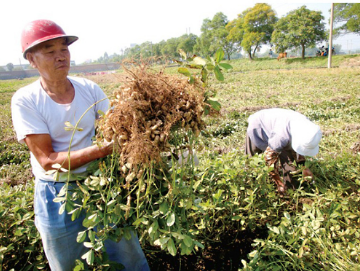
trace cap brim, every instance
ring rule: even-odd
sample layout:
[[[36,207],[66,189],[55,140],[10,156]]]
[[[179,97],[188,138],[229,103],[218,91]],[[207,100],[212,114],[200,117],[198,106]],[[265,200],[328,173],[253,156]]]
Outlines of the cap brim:
[[[48,36],[38,40],[29,46],[28,47],[24,52],[23,55],[24,58],[27,59],[26,56],[27,52],[31,49],[40,44],[46,41],[53,40],[59,38],[66,38],[67,40],[67,45],[70,45],[75,42],[78,38],[77,36],[65,35],[54,35],[52,36]]]
[[[300,146],[295,147],[297,148],[293,148],[295,152],[303,156],[314,156],[318,154],[319,150],[319,146],[316,147],[311,149],[307,148],[303,148]]]
[[[299,154],[305,156],[316,156],[319,151],[319,143],[322,137],[322,133],[319,126],[313,123],[308,120],[304,121],[300,120],[301,121],[292,122],[290,123],[291,135],[291,145],[294,151]]]

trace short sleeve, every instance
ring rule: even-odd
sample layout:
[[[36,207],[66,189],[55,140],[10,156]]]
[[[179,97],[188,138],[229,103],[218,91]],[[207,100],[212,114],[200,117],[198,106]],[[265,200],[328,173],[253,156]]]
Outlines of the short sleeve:
[[[12,119],[14,128],[17,136],[17,140],[21,143],[23,143],[26,136],[30,134],[48,134],[49,130],[44,118],[37,109],[34,102],[30,98],[26,96],[21,95],[23,91],[21,91],[14,94],[12,98],[11,105]]]

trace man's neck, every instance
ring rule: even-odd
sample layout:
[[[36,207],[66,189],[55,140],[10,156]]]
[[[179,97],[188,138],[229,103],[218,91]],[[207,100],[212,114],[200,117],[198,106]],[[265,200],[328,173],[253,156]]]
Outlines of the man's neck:
[[[66,78],[61,80],[51,81],[47,80],[42,77],[41,77],[40,81],[43,88],[48,95],[56,102],[60,104],[66,104],[71,103],[74,97],[75,93],[74,89],[70,81]]]

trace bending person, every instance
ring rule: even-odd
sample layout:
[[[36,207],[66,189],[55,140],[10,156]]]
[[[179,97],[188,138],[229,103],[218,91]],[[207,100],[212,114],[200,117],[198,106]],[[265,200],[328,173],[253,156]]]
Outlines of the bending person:
[[[261,110],[255,113],[248,118],[248,125],[246,139],[245,153],[252,156],[256,153],[264,153],[267,165],[274,165],[274,169],[270,174],[271,178],[275,181],[278,191],[282,193],[288,188],[296,189],[299,185],[299,182],[293,178],[291,172],[296,170],[296,164],[305,164],[305,156],[315,156],[319,150],[319,143],[322,137],[322,133],[319,126],[315,124],[303,115],[292,110],[276,108]],[[304,177],[309,176],[314,177],[309,169],[306,169],[302,172]],[[280,170],[281,168],[283,180],[280,177]],[[280,166],[277,165],[280,161]]]

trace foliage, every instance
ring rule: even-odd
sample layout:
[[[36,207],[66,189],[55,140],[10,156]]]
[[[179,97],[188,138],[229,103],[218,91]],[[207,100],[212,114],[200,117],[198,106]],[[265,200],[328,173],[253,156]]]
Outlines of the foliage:
[[[359,173],[360,157],[352,146],[360,140],[360,123],[358,86],[360,82],[358,67],[348,68],[342,66],[359,56],[334,56],[333,62],[341,68],[326,69],[326,59],[314,58],[302,59],[292,58],[280,63],[275,59],[231,60],[232,72],[226,72],[226,81],[217,81],[214,75],[206,77],[221,105],[222,118],[204,117],[207,127],[196,140],[191,134],[177,133],[173,138],[172,144],[195,148],[201,163],[196,167],[192,162],[182,166],[164,159],[164,167],[154,166],[143,178],[135,176],[129,190],[116,183],[125,184],[126,180],[119,175],[118,157],[109,157],[91,165],[92,176],[67,195],[71,199],[80,198],[80,204],[71,205],[70,201],[64,202],[64,210],[75,218],[82,209],[88,212],[86,222],[89,228],[79,235],[79,241],[85,237],[89,251],[85,258],[104,270],[110,268],[102,244],[105,237],[114,238],[129,236],[130,231],[136,229],[146,253],[152,261],[159,261],[160,249],[183,263],[189,259],[188,253],[202,257],[199,253],[222,242],[226,233],[244,234],[243,230],[250,232],[265,231],[265,236],[250,240],[252,244],[249,254],[235,270],[358,270],[360,263],[359,255],[360,217],[359,203],[360,179]],[[319,124],[323,132],[319,154],[316,159],[309,159],[307,164],[315,176],[315,183],[303,183],[301,187],[283,197],[279,197],[272,183],[267,178],[268,169],[261,155],[248,159],[243,152],[247,117],[252,113],[262,108],[275,106],[297,110]],[[0,188],[0,259],[3,270],[30,270],[44,267],[46,262],[33,221],[33,183],[29,181],[26,185],[10,186],[2,184]],[[20,162],[16,155],[22,156],[22,164],[12,168],[21,174],[28,159],[22,152],[26,149],[15,148],[10,118],[10,94],[26,82],[16,80],[0,81],[1,89],[6,90],[1,97],[1,145],[8,154],[14,149],[14,161]],[[115,86],[110,77],[90,77],[111,91]],[[168,73],[178,74],[179,66],[164,70]],[[183,68],[194,63],[191,57],[182,62]],[[107,225],[99,231],[92,230],[95,225]],[[4,161],[1,173],[11,166]],[[126,206],[130,194],[131,204]],[[113,227],[117,222],[122,227]],[[188,66],[188,72],[194,71]],[[126,219],[126,226],[121,224]]]
[[[306,57],[305,56],[305,47],[315,46],[316,43],[322,41],[326,38],[325,31],[325,24],[321,21],[325,18],[321,14],[321,12],[313,11],[306,8],[306,6],[302,6],[302,7],[296,10],[289,12],[286,16],[282,18],[276,23],[274,31],[271,38],[272,43],[276,44],[276,51],[280,53],[285,51],[287,49],[295,47],[302,47],[302,58]]]
[[[185,61],[180,61],[174,60],[182,66],[178,70],[178,72],[188,77],[189,84],[194,84],[197,78],[202,82],[205,89],[204,98],[205,108],[205,114],[209,114],[211,110],[219,111],[221,107],[220,103],[214,100],[209,99],[214,95],[209,86],[209,76],[213,73],[218,81],[224,81],[224,76],[222,70],[228,70],[233,68],[230,64],[221,62],[224,57],[224,52],[220,47],[215,54],[214,57],[210,57],[206,60],[202,58],[195,55],[192,57],[188,58],[186,53],[181,50],[180,52],[183,57]],[[200,69],[200,73],[194,76],[188,69]]]
[[[216,13],[212,19],[207,18],[203,20],[201,28],[201,35],[197,36],[194,34],[188,33],[179,37],[175,37],[155,43],[147,41],[125,49],[121,49],[121,54],[113,54],[107,58],[101,57],[94,62],[104,63],[105,61],[114,62],[120,62],[126,59],[133,59],[138,60],[153,57],[168,60],[179,57],[178,51],[181,49],[190,54],[196,54],[202,56],[206,56],[214,54],[218,48],[222,48],[227,56],[228,60],[242,49],[248,54],[250,59],[254,58],[258,49],[264,44],[271,44],[271,39],[275,24],[278,20],[273,9],[267,4],[259,4],[242,12],[236,19],[229,21],[222,12]],[[283,52],[289,46],[294,46],[290,44],[279,44],[282,42],[277,41],[278,45],[277,51]],[[312,45],[306,44],[307,48]]]
[[[201,29],[202,33],[197,44],[195,48],[201,55],[211,55],[215,53],[220,48],[225,51],[227,56],[228,60],[230,60],[230,55],[240,49],[238,42],[227,39],[229,33],[226,27],[228,23],[228,19],[223,13],[219,12],[220,13],[215,14],[212,20],[206,19],[203,22]]]
[[[334,22],[342,24],[341,26],[335,28],[334,31],[338,35],[347,33],[351,33],[360,34],[360,3],[338,3],[334,4]]]
[[[328,190],[322,195],[317,191],[311,194],[300,191],[294,194],[294,200],[301,202],[303,201],[300,205],[302,210],[294,214],[284,212],[283,216],[279,222],[275,225],[268,224],[269,232],[269,237],[265,240],[255,240],[254,244],[255,250],[249,254],[251,261],[245,264],[243,270],[262,270],[266,269],[277,270],[356,270],[360,267],[359,260],[359,243],[360,230],[356,225],[360,219],[359,214],[359,199],[357,193],[349,193],[344,199],[344,191],[338,186],[332,190]]]
[[[26,185],[20,185],[13,187],[4,184],[1,186],[0,193],[1,202],[0,207],[0,270],[32,270],[43,269],[47,266],[47,261],[43,252],[40,236],[35,226],[34,222],[33,201],[34,187],[33,182],[30,182]]]
[[[270,42],[271,37],[277,18],[274,11],[268,4],[262,3],[257,3],[254,7],[246,10],[239,14],[237,19],[231,22],[227,27],[230,33],[228,39],[234,42],[236,41],[241,42],[241,45],[248,54],[250,59],[254,57],[256,50],[261,47],[261,44],[266,44]]]
[[[8,70],[8,71],[12,71],[14,69],[14,65],[12,63],[8,63],[6,66]]]

